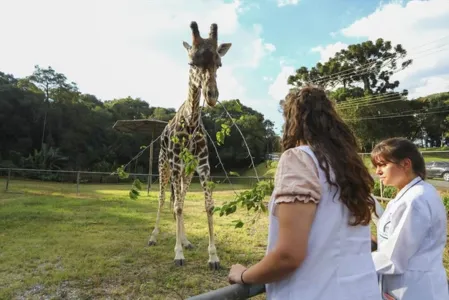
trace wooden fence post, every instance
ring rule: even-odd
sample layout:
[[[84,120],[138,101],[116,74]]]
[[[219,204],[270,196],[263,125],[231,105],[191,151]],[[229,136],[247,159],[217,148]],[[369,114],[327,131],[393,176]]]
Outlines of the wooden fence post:
[[[80,173],[78,170],[77,175],[77,180],[76,178],[77,184],[77,195],[79,195],[79,189],[80,177]]]
[[[8,174],[6,183],[5,192],[6,192],[8,191],[9,185],[11,174],[11,169],[8,169]]]

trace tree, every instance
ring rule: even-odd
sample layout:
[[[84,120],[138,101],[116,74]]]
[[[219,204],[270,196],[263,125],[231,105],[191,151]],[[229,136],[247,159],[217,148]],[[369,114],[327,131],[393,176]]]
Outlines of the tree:
[[[77,93],[78,89],[75,83],[67,83],[67,79],[65,75],[57,72],[50,67],[46,68],[42,68],[36,64],[33,74],[26,79],[30,82],[34,84],[43,92],[45,96],[44,103],[44,114],[42,134],[41,144],[41,148],[43,148],[45,137],[45,133],[47,122],[47,118],[49,106],[49,102],[66,97],[72,98],[73,94]],[[24,84],[30,86],[25,81]]]
[[[116,119],[145,119],[149,117],[151,113],[151,110],[149,106],[149,103],[139,98],[134,99],[130,97],[124,98],[116,99],[109,101],[105,101],[105,106],[110,109],[113,113]]]
[[[418,116],[419,119],[422,126],[422,130],[425,134],[424,138],[426,145],[429,145],[433,147],[439,147],[443,145],[448,136],[449,126],[449,105],[449,92],[444,93],[440,93],[418,98],[416,101],[421,104],[421,109],[422,115]]]
[[[288,83],[297,87],[301,87],[308,82],[314,82],[326,88],[332,89],[340,86],[344,88],[354,87],[357,83],[362,87],[365,95],[390,92],[399,86],[399,81],[390,82],[390,78],[397,70],[398,63],[401,65],[400,69],[405,69],[412,63],[411,59],[405,60],[407,53],[405,49],[399,44],[392,48],[391,42],[379,38],[374,42],[368,41],[358,44],[349,45],[347,49],[344,49],[338,52],[324,64],[320,62],[310,69],[303,66],[296,70],[296,74],[289,76]],[[406,89],[402,93],[407,94]]]
[[[177,111],[173,108],[169,108],[169,109],[161,107],[155,107],[153,113],[151,114],[151,118],[152,118],[163,121],[167,121],[171,120],[174,116],[176,112]]]
[[[83,94],[74,88],[76,85],[67,84],[66,77],[49,69],[45,71],[39,68],[34,77],[17,78],[0,72],[0,135],[2,139],[0,146],[1,166],[15,167],[59,167],[69,170],[111,171],[133,159],[143,146],[148,145],[150,137],[138,133],[128,134],[118,132],[112,128],[115,122],[120,119],[139,119],[154,118],[166,121],[172,119],[176,111],[174,108],[152,107],[142,99],[129,97],[101,102],[95,95]],[[238,100],[221,101],[232,116],[244,135],[256,162],[263,160],[266,152],[276,146],[276,137],[273,131],[273,123],[258,112],[241,104]],[[226,171],[236,171],[250,165],[250,158],[239,132],[235,128],[231,128],[231,135],[226,137],[226,142],[218,147],[220,155],[224,160]],[[203,110],[203,120],[213,140],[223,124],[233,125],[222,106]],[[133,171],[145,173],[148,167],[148,155],[142,155],[132,165]],[[216,155],[211,141],[209,141],[211,165],[216,174],[223,172]],[[58,157],[53,151],[67,160],[57,160],[58,165],[50,164],[41,164],[43,156]],[[46,108],[47,116],[44,140],[42,144],[42,120],[44,115],[43,104],[47,104]],[[154,150],[157,158],[158,142]]]
[[[219,154],[226,167],[232,169],[240,169],[251,165],[251,160],[242,137],[230,119],[226,111],[231,115],[235,123],[240,129],[245,139],[256,164],[264,160],[267,149],[273,148],[275,144],[275,134],[273,129],[274,125],[270,120],[266,120],[262,114],[242,104],[238,99],[221,101],[222,106],[208,107],[203,110],[203,122],[206,129],[214,139],[216,132],[221,130],[223,123],[231,128],[230,136],[226,136],[224,144],[218,147]],[[210,161],[212,166],[217,166],[218,159],[211,150]],[[209,149],[213,149],[212,143],[209,139]]]

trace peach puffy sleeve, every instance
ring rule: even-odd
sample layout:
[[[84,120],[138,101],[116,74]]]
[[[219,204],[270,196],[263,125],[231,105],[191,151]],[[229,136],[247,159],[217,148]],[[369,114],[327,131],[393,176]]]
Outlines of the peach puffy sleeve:
[[[315,203],[319,203],[321,195],[321,186],[319,181],[317,168],[312,158],[305,152],[296,148],[286,150],[281,156],[276,171],[273,195],[276,204],[288,202],[301,201],[306,203],[310,201]]]

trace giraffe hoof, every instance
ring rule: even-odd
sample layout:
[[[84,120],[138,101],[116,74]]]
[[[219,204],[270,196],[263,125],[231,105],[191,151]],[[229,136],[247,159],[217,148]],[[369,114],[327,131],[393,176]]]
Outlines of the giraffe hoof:
[[[209,262],[209,268],[213,270],[219,270],[220,268],[220,262]]]
[[[156,244],[156,242],[154,241],[150,241],[152,240],[148,241],[148,246],[155,246]]]
[[[174,261],[176,266],[180,267],[185,266],[185,260],[183,259],[175,259],[175,261]]]

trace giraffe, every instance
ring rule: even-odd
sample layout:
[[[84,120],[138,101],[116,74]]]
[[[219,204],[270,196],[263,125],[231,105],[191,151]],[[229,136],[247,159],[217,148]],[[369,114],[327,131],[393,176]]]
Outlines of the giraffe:
[[[189,71],[188,92],[187,100],[181,105],[176,114],[169,122],[162,132],[159,157],[159,183],[160,187],[159,202],[155,225],[148,242],[149,247],[155,245],[159,231],[160,214],[165,201],[165,188],[169,179],[174,197],[173,211],[176,222],[176,243],[174,248],[175,256],[174,261],[177,266],[185,266],[185,260],[183,252],[183,247],[187,249],[192,248],[192,244],[187,239],[184,225],[183,210],[185,196],[193,177],[193,173],[186,175],[184,166],[180,158],[182,148],[176,140],[181,141],[184,137],[188,142],[187,147],[197,160],[198,164],[196,168],[205,197],[205,208],[208,220],[209,238],[208,252],[209,256],[208,263],[211,269],[219,269],[220,264],[214,240],[213,217],[214,202],[212,198],[212,191],[208,183],[210,179],[210,167],[208,159],[209,155],[206,136],[201,119],[200,108],[201,92],[208,106],[215,106],[219,96],[216,78],[217,69],[222,66],[221,59],[229,50],[233,43],[223,43],[218,46],[218,24],[211,24],[208,38],[202,38],[196,22],[192,21],[190,25],[192,33],[192,45],[184,41],[183,46],[187,51],[190,67]]]

